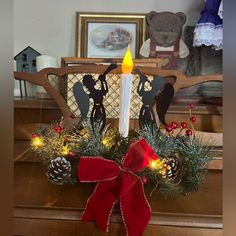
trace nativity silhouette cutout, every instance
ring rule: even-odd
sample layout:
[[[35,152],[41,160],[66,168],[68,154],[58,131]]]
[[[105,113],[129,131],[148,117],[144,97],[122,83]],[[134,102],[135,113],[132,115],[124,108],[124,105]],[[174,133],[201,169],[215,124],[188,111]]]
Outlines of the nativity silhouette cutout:
[[[163,77],[157,76],[151,81],[150,81],[136,66],[135,71],[139,76],[139,83],[137,87],[137,92],[140,97],[141,97],[142,105],[139,114],[139,125],[141,129],[145,126],[149,125],[150,126],[155,126],[160,123],[159,122],[159,120],[162,124],[166,125],[165,119],[165,115],[167,111],[171,101],[174,95],[174,89],[172,84],[167,82]],[[155,115],[153,108],[153,106],[156,103],[157,118]],[[150,85],[151,89],[149,90],[145,89],[145,84],[147,83]]]
[[[87,74],[83,76],[82,83],[78,81],[74,84],[73,89],[74,96],[81,114],[81,121],[82,121],[88,118],[87,117],[89,110],[89,103],[90,97],[93,101],[93,107],[91,111],[90,120],[93,130],[95,126],[95,123],[99,125],[99,127],[101,127],[100,131],[102,131],[104,128],[106,124],[106,111],[104,107],[103,102],[104,98],[108,92],[108,87],[106,79],[106,75],[111,71],[116,68],[117,68],[117,64],[110,64],[107,68],[104,73],[98,76],[98,80],[94,80],[92,75],[91,74]],[[96,89],[95,87],[99,81],[101,87],[100,89]],[[89,93],[88,95],[84,90],[83,86],[84,86],[88,89]]]

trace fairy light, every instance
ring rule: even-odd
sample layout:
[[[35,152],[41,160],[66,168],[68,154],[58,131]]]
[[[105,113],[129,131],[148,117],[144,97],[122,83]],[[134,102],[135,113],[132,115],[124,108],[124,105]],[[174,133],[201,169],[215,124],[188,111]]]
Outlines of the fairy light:
[[[43,146],[43,140],[39,137],[34,137],[32,140],[32,144],[35,148],[39,148],[39,147]]]
[[[88,129],[83,128],[83,129],[79,131],[80,136],[85,140],[89,138],[90,136],[87,130]]]
[[[69,149],[68,145],[64,146],[60,149],[62,150],[59,152],[63,155],[68,155],[70,151],[70,147]]]
[[[108,138],[104,138],[102,141],[102,143],[105,147],[109,147],[110,145],[109,139]]]
[[[151,160],[149,163],[149,165],[150,169],[155,170],[162,168],[163,164],[163,161],[159,159],[155,160]]]

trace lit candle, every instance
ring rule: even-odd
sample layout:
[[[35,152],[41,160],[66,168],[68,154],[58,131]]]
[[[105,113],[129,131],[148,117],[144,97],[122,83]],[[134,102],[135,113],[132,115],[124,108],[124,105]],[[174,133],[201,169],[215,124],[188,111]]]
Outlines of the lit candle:
[[[122,72],[120,86],[120,109],[119,126],[119,130],[120,134],[124,137],[127,137],[129,132],[129,119],[130,107],[131,93],[133,76],[131,73],[133,69],[133,63],[130,48],[128,47],[122,63]]]

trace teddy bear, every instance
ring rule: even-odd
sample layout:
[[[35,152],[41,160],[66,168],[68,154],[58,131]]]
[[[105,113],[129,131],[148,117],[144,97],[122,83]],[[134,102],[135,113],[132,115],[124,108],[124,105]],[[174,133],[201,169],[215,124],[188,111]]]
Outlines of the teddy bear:
[[[181,38],[182,30],[184,25],[186,21],[186,17],[184,13],[180,12],[176,13],[168,12],[162,12],[158,13],[152,10],[146,17],[147,23],[149,26],[149,33],[150,37],[145,41],[140,49],[140,56],[148,58],[157,58],[161,59],[161,69],[178,69],[183,72],[185,69],[187,64],[186,59],[189,54],[189,50],[186,44]]]

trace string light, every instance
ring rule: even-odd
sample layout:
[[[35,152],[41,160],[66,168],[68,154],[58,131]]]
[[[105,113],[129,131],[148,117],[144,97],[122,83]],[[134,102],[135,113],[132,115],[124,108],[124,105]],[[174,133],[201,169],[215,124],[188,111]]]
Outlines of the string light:
[[[110,130],[106,130],[104,133],[103,138],[102,136],[102,141],[101,141],[104,146],[109,149],[113,147],[116,144],[117,130],[111,129]]]
[[[110,142],[108,138],[104,138],[102,141],[102,143],[105,147],[109,148],[111,146]]]
[[[68,155],[70,151],[70,146],[69,148],[67,144],[66,146],[63,146],[60,152],[62,156],[63,154],[64,156]]]
[[[39,147],[43,146],[43,141],[40,137],[36,136],[38,137],[34,137],[32,140],[32,144],[35,148],[39,148]]]
[[[157,160],[151,160],[149,164],[149,167],[154,170],[161,169],[163,165],[163,161],[159,159]]]
[[[83,128],[83,129],[79,131],[79,135],[85,140],[87,140],[90,136],[88,130],[85,128]]]

